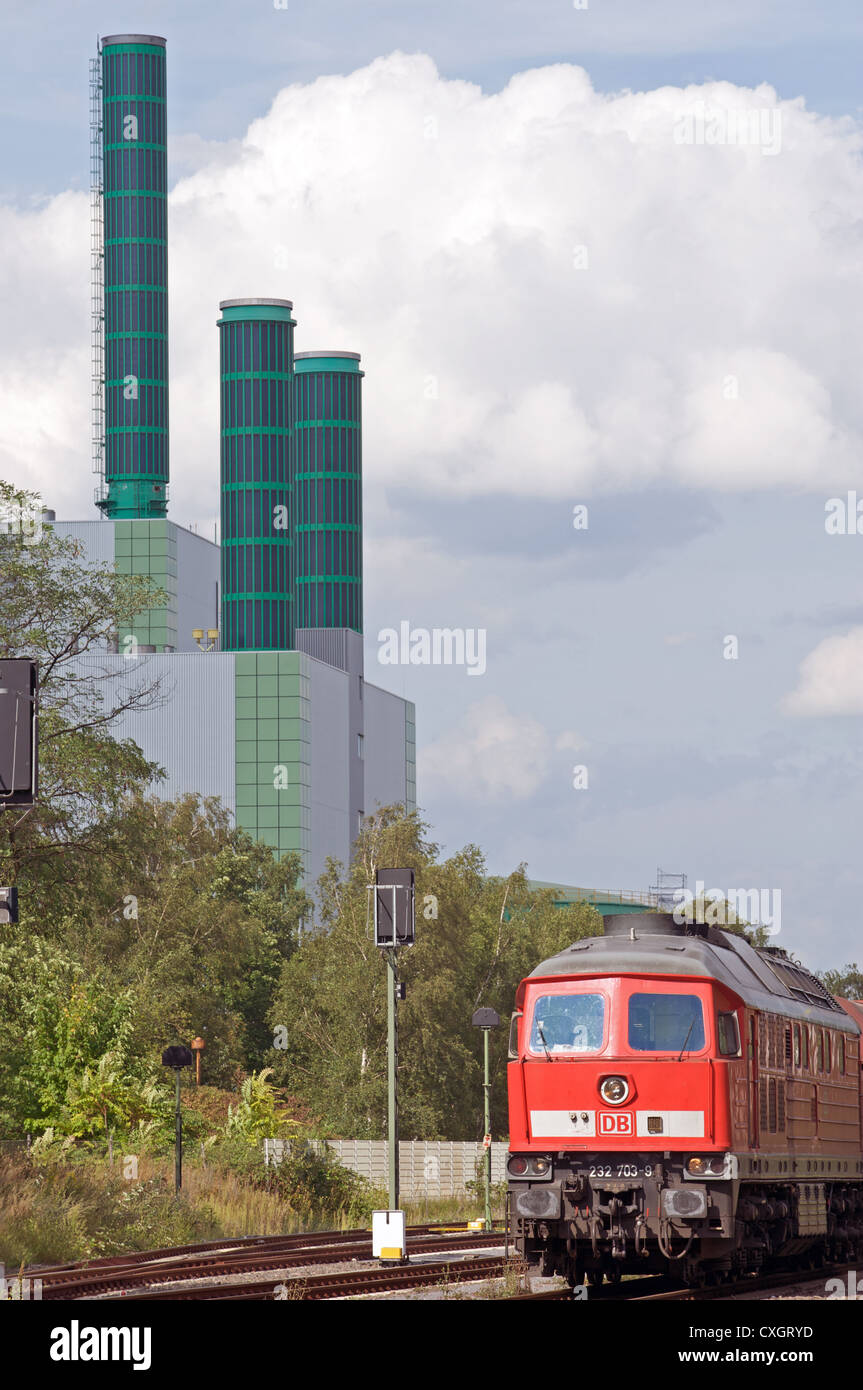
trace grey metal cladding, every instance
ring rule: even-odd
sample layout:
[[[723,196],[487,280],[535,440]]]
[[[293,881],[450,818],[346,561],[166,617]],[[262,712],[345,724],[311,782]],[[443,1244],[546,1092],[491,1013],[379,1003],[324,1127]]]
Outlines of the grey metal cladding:
[[[347,866],[358,827],[356,813],[351,816],[350,795],[351,772],[349,676],[336,666],[320,660],[307,658],[305,662],[310,679],[311,852],[307,882],[314,883],[326,867],[325,859],[331,855]]]
[[[296,648],[317,660],[346,672],[361,676],[363,672],[363,640],[361,635],[350,629],[338,628],[305,628],[296,630],[295,635]]]
[[[150,654],[135,658],[107,654],[77,659],[82,669],[113,677],[102,686],[107,704],[125,689],[148,684],[158,676],[163,684],[158,708],[124,713],[109,730],[115,739],[133,739],[148,759],[162,766],[169,776],[146,790],[167,800],[191,793],[219,797],[233,813],[236,799],[235,737],[235,657],[233,653],[176,653]]]
[[[364,780],[365,812],[372,813],[377,805],[383,806],[404,803],[406,798],[406,777],[405,700],[368,683],[363,684],[364,722]]]
[[[115,558],[114,525],[111,521],[85,520],[83,521],[57,521],[50,524],[55,533],[62,537],[71,537],[80,542],[84,549],[83,559],[90,564],[104,563],[113,566]]]
[[[746,1004],[764,1011],[823,1023],[841,1031],[853,1033],[860,1031],[850,1017],[825,1007],[800,1003],[767,968],[744,938],[724,932],[722,947],[700,937],[655,934],[634,940],[624,937],[596,937],[577,942],[559,954],[540,963],[527,978],[612,975],[687,976],[712,979],[738,996]]]
[[[196,652],[197,644],[191,633],[194,628],[215,630],[219,628],[219,607],[220,549],[216,543],[178,526],[175,530],[177,549],[177,649],[182,652]]]

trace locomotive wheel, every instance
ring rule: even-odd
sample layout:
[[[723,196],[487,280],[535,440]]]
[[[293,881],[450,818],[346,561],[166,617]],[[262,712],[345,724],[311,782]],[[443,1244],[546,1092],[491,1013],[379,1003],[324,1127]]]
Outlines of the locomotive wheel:
[[[622,1277],[622,1273],[620,1267],[617,1265],[612,1265],[610,1269],[607,1272],[607,1278],[610,1284],[620,1284]]]
[[[592,1270],[588,1271],[588,1280],[591,1287],[598,1287],[602,1285],[603,1281],[603,1270]]]
[[[570,1266],[566,1275],[567,1282],[571,1288],[582,1287],[584,1283],[585,1276],[585,1272],[583,1268]]]

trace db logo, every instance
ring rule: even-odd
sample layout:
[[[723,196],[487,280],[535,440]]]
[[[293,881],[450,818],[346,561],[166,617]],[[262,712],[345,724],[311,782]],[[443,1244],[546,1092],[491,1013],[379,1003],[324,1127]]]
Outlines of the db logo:
[[[633,1115],[628,1112],[600,1112],[598,1117],[599,1121],[599,1133],[603,1135],[633,1135]]]

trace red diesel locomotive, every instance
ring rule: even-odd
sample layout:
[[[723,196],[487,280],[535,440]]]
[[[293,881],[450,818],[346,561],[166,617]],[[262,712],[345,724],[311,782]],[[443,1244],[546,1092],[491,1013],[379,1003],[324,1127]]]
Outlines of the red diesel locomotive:
[[[510,1153],[507,1161],[509,1218],[519,1251],[546,1274],[561,1273],[573,1284],[619,1279],[622,1273],[664,1272],[687,1282],[726,1277],[778,1260],[812,1263],[863,1256],[863,1081],[860,1076],[863,1005],[835,1000],[818,980],[778,948],[754,948],[742,937],[708,925],[678,924],[669,913],[607,916],[603,936],[581,941],[538,966],[519,986],[512,1024],[509,1070]]]

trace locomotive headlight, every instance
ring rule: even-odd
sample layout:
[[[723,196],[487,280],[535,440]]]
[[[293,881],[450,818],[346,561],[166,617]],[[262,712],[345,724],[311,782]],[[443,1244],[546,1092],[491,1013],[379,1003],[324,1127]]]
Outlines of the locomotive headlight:
[[[528,1161],[525,1157],[519,1156],[509,1158],[507,1166],[511,1175],[519,1177],[525,1175],[528,1171]]]
[[[541,1157],[537,1157],[532,1160],[532,1165],[534,1173],[538,1175],[546,1173],[550,1165],[548,1159]]]
[[[738,1177],[738,1164],[736,1156],[731,1153],[724,1153],[693,1156],[686,1158],[684,1169],[684,1177],[715,1178],[731,1179]]]
[[[613,1076],[604,1079],[600,1087],[600,1093],[604,1101],[610,1104],[621,1104],[629,1097],[629,1085],[623,1077]]]

